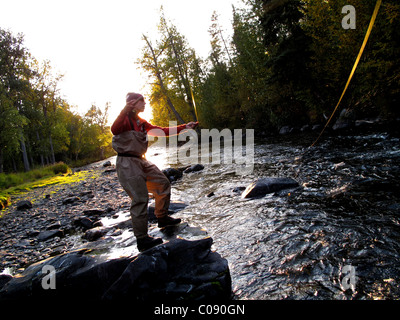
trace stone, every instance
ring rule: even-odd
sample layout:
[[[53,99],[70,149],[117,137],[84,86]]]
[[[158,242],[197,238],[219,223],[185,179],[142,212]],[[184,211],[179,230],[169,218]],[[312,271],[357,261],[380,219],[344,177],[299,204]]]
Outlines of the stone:
[[[71,204],[76,202],[80,200],[80,198],[75,196],[71,196],[73,197],[68,197],[63,200],[63,204],[65,205],[67,204]]]
[[[112,161],[107,161],[103,163],[103,167],[110,167],[112,165],[111,162]]]
[[[47,226],[46,230],[50,230],[59,229],[61,227],[61,223],[62,222],[58,221],[56,222],[55,222]]]
[[[63,230],[59,229],[54,229],[56,230],[48,230],[40,232],[40,233],[38,236],[38,241],[45,241],[55,237],[63,237],[64,235],[64,234]]]
[[[189,173],[196,172],[200,171],[204,169],[204,166],[200,164],[196,164],[194,165],[193,165],[189,167],[184,170],[184,173]]]
[[[181,178],[182,178],[183,174],[182,171],[174,168],[169,168],[162,170],[162,171],[167,178],[168,178],[170,182],[173,182]]]
[[[17,210],[22,210],[31,209],[33,206],[31,202],[27,200],[24,200],[17,202],[16,207],[17,205]]]
[[[86,231],[84,235],[82,237],[87,240],[90,241],[95,241],[104,236],[109,230],[109,228],[101,227],[96,227]]]
[[[293,129],[292,127],[288,126],[284,126],[280,128],[279,133],[280,135],[284,135],[292,133]]]
[[[300,187],[299,186],[298,182],[291,178],[282,178],[269,177],[265,178],[261,178],[251,184],[244,190],[242,194],[242,198],[250,198],[261,197],[267,194],[277,192],[281,190]]]
[[[0,274],[0,290],[10,281],[14,278],[10,275],[6,274]]]
[[[162,301],[203,300],[208,299],[225,300],[231,297],[231,280],[227,260],[222,258],[218,253],[211,251],[212,239],[206,238],[194,241],[175,239],[146,251],[141,254],[129,264],[121,276],[105,293],[103,297],[108,300],[151,301]]]
[[[78,227],[82,227],[85,231],[86,230],[90,229],[94,227],[93,222],[90,218],[83,216],[84,217],[79,217],[74,220],[74,225]]]
[[[246,188],[247,187],[239,186],[237,187],[236,187],[231,191],[234,193],[238,193],[243,192]]]
[[[83,211],[83,214],[89,216],[95,216],[102,215],[106,214],[106,211],[104,209],[98,208],[93,208],[91,209],[87,209]]]
[[[92,300],[133,301],[174,301],[223,300],[230,299],[232,292],[231,279],[227,260],[223,258],[217,253],[211,251],[212,239],[207,238],[195,241],[175,239],[146,251],[134,257],[123,257],[105,261],[92,255],[91,250],[83,249],[62,254],[33,264],[13,278],[4,279],[4,284],[0,291],[0,301],[9,300],[46,302],[65,301],[85,301],[89,298]],[[43,284],[49,280],[49,274],[48,270],[55,270],[55,276],[54,283],[55,289],[44,289]]]

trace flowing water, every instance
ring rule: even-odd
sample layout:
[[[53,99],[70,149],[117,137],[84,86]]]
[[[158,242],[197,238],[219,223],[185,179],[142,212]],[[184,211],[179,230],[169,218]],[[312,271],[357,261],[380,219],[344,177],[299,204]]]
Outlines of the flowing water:
[[[186,202],[190,205],[177,215],[191,226],[203,227],[214,240],[214,249],[229,261],[235,299],[384,299],[400,298],[400,206],[399,202],[400,146],[398,138],[384,133],[355,136],[329,137],[311,150],[306,149],[314,137],[281,138],[257,143],[255,147],[255,164],[253,173],[245,176],[235,175],[235,165],[208,165],[202,172],[189,174],[174,185],[172,199]],[[256,179],[267,176],[295,178],[302,188],[268,195],[258,199],[242,199],[239,192],[234,192],[236,187],[245,187]],[[157,157],[167,159],[161,167],[168,167],[168,160],[162,152],[152,157],[156,163]]]
[[[354,136],[327,137],[311,150],[307,149],[315,136],[282,137],[257,142],[254,149],[254,171],[244,176],[236,175],[236,164],[206,165],[203,171],[184,175],[172,188],[172,200],[185,202],[189,206],[175,215],[189,224],[179,235],[190,240],[210,236],[214,239],[213,249],[228,260],[232,279],[234,299],[400,299],[400,194],[399,183],[400,146],[398,137],[383,133]],[[245,187],[260,177],[291,177],[299,182],[300,188],[267,195],[257,199],[242,199],[237,187]],[[171,166],[170,156],[163,149],[149,148],[148,158],[162,169]],[[121,236],[121,244],[112,250],[117,257],[124,250],[132,250],[134,242],[131,232],[126,231]],[[150,234],[160,236],[158,228],[152,226]],[[126,211],[123,217],[129,218]]]

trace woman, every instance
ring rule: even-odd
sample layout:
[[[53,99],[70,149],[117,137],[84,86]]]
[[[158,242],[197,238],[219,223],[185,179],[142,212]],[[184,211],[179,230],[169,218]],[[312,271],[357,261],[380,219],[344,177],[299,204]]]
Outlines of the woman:
[[[147,133],[153,129],[161,129],[167,137],[172,129],[174,134],[178,133],[185,129],[192,129],[197,126],[198,122],[191,122],[175,127],[161,127],[155,126],[138,117],[138,113],[143,112],[145,108],[145,102],[143,96],[137,93],[128,93],[126,97],[126,105],[112,125],[111,130],[114,136],[112,143],[113,148],[118,154],[116,164],[117,174],[121,185],[128,194],[132,200],[130,210],[133,226],[133,231],[136,238],[139,251],[143,251],[162,243],[162,239],[148,236],[148,217],[147,213],[148,199],[148,192],[153,193],[155,200],[155,215],[158,220],[158,224],[159,228],[179,224],[182,220],[172,218],[167,215],[170,202],[170,197],[171,187],[168,179],[156,166],[145,159],[144,156],[147,150]]]

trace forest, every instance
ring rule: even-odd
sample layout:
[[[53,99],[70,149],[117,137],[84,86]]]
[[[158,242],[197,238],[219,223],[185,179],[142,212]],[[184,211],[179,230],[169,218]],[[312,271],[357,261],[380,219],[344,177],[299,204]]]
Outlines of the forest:
[[[368,0],[245,0],[245,9],[232,8],[232,19],[233,37],[226,36],[218,21],[218,13],[213,13],[209,30],[211,51],[207,59],[203,60],[198,56],[185,37],[162,13],[158,27],[160,36],[154,41],[143,35],[143,56],[137,63],[141,69],[147,72],[151,86],[150,93],[155,125],[167,125],[169,120],[175,120],[179,123],[198,120],[203,128],[254,128],[258,134],[276,133],[280,127],[287,125],[300,127],[307,124],[324,124],[334,108],[342,92],[361,46],[371,18],[376,2]],[[345,108],[351,110],[354,117],[380,117],[384,119],[392,119],[399,115],[398,106],[400,87],[400,4],[394,0],[385,0],[382,4],[370,38],[354,78],[342,103]],[[342,21],[345,17],[341,9],[346,5],[352,5],[356,12],[355,29],[342,28]]]
[[[375,0],[244,0],[245,6],[241,9],[232,7],[232,36],[228,36],[219,23],[217,11],[212,14],[209,31],[211,50],[207,58],[199,57],[184,35],[165,15],[161,8],[157,39],[150,39],[144,31],[142,56],[136,63],[138,68],[147,74],[150,104],[153,110],[152,124],[166,126],[171,119],[180,123],[199,121],[202,128],[254,128],[257,134],[276,133],[284,125],[300,127],[309,124],[323,124],[331,113],[343,89],[361,46],[375,6]],[[108,124],[108,104],[103,108],[93,105],[84,116],[79,115],[61,96],[58,84],[63,75],[54,75],[49,61],[39,62],[25,49],[23,35],[15,35],[7,30],[0,29],[0,172],[28,171],[33,168],[62,161],[71,164],[102,159],[112,154],[111,141],[112,136]],[[342,103],[355,117],[391,119],[399,117],[400,75],[400,3],[396,0],[384,0],[360,64]],[[356,11],[355,28],[345,29],[342,25],[344,5],[352,5]]]
[[[13,35],[10,31],[0,29],[0,172],[10,172],[29,171],[34,168],[52,165],[60,161],[78,166],[82,164],[100,159],[112,154],[111,143],[112,135],[107,124],[109,104],[102,108],[92,105],[84,116],[79,115],[69,103],[62,98],[58,85],[63,75],[54,75],[49,61],[40,62],[35,59],[23,45],[23,35]]]

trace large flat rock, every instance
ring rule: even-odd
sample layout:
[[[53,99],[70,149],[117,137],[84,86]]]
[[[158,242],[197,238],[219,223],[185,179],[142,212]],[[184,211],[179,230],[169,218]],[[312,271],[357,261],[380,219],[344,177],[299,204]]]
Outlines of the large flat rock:
[[[91,254],[90,250],[84,249],[59,255],[39,262],[30,266],[21,274],[17,275],[6,283],[0,291],[0,301],[7,300],[51,301],[70,300],[107,300],[118,301],[122,300],[137,301],[164,301],[215,299],[229,299],[231,295],[231,279],[227,260],[223,258],[217,253],[211,251],[212,239],[206,238],[200,240],[192,241],[180,239],[175,239],[146,251],[134,257],[124,257],[105,261],[101,261]],[[46,270],[54,270],[54,279],[50,280],[51,272]],[[52,284],[54,288],[46,286]]]

